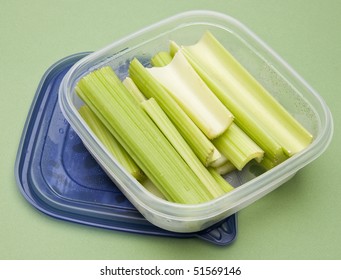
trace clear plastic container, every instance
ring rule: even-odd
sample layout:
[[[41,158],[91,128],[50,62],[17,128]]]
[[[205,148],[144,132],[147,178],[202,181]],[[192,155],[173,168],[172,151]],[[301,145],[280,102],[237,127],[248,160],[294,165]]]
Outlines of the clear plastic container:
[[[333,131],[333,123],[331,113],[322,98],[289,66],[273,51],[244,25],[227,15],[209,11],[190,11],[171,17],[114,42],[108,46],[87,56],[74,65],[64,77],[59,90],[59,104],[64,115],[86,146],[106,172],[130,201],[146,219],[158,227],[175,232],[192,232],[204,229],[236,212],[262,197],[288,180],[299,170],[322,154],[327,147],[331,139]],[[158,198],[147,191],[122,168],[105,150],[103,146],[91,132],[77,111],[82,102],[75,93],[74,88],[80,78],[97,68],[107,65],[111,66],[122,79],[126,76],[129,62],[136,56],[142,63],[147,64],[152,55],[161,50],[169,50],[169,40],[173,40],[180,44],[187,45],[194,44],[206,30],[211,31],[214,35],[285,108],[313,134],[314,140],[308,148],[267,172],[262,172],[258,165],[254,163],[248,164],[242,171],[229,173],[226,179],[237,188],[230,193],[206,203],[194,205],[184,205],[168,202]]]

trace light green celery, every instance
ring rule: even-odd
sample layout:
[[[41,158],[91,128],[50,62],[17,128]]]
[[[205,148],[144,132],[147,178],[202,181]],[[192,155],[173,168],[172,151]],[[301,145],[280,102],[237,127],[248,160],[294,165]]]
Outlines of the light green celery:
[[[234,187],[223,178],[214,168],[210,167],[208,168],[210,173],[215,180],[220,186],[224,191],[226,193],[230,192],[230,191],[234,190]]]
[[[157,81],[161,84],[193,121],[203,132],[209,139],[214,139],[223,133],[230,125],[233,121],[233,116],[230,111],[226,108],[209,88],[195,71],[180,50],[175,55],[170,63],[165,66],[148,68],[147,69]]]
[[[105,67],[92,72],[83,78],[77,83],[76,91],[109,130],[147,176],[168,200],[180,203],[193,204],[200,203],[211,199],[203,189],[202,183],[187,165],[172,146],[130,94],[111,68]]]
[[[180,51],[180,46],[174,41],[170,41],[169,50],[170,56],[172,57],[176,56],[175,55],[178,51],[179,49]]]
[[[160,191],[155,185],[152,181],[147,178],[147,179],[142,182],[143,187],[148,191],[154,195],[162,199],[166,200],[165,196]]]
[[[215,161],[210,164],[210,166],[215,168],[220,166],[226,163],[227,161],[228,163],[228,159],[223,155],[221,155],[221,157]]]
[[[305,148],[312,142],[312,135],[297,122],[262,86],[220,43],[210,32],[206,32],[196,45],[181,47],[186,57],[216,95],[230,110],[234,114],[236,123],[264,150],[267,157],[276,164],[282,161]]]
[[[140,182],[147,178],[146,176],[120,144],[110,132],[104,125],[98,117],[91,110],[87,105],[82,105],[78,110],[78,111],[83,119],[87,124],[92,131],[97,137],[105,147],[122,166],[134,177]]]
[[[146,99],[131,79],[126,83],[127,78],[122,82],[126,87],[128,86],[132,95],[140,102],[141,102],[141,106],[166,137],[176,150],[202,182],[206,186],[208,191],[213,197],[217,197],[223,194],[224,192],[216,182],[205,166],[201,162],[165,113],[154,98]],[[222,165],[221,164],[228,160],[222,156],[222,158],[225,160],[219,159],[213,163]],[[165,61],[159,62],[157,63],[165,63]]]
[[[161,65],[163,66],[168,64],[172,61],[172,57],[168,52],[162,51],[160,52],[159,52],[151,58],[151,65],[159,67]]]
[[[216,160],[215,162],[211,163],[210,167],[214,168],[220,175],[223,175],[228,173],[236,169],[236,167],[222,154],[220,159]]]
[[[221,165],[216,167],[211,167],[214,168],[220,175],[224,175],[237,169],[236,168],[230,161],[227,161],[227,162]]]
[[[130,77],[126,77],[123,81],[124,86],[128,89],[136,100],[138,104],[143,101],[146,100],[145,96],[143,95],[134,82]]]
[[[213,140],[213,143],[218,150],[240,171],[247,163],[253,159],[255,159],[259,162],[263,159],[264,151],[245,133],[235,124],[233,123],[226,132],[217,138]]]
[[[161,52],[154,56],[155,57],[159,57],[152,62],[152,65],[158,67],[163,67],[169,64],[172,60],[176,52],[180,49],[178,45],[175,42],[171,41],[171,45],[170,49],[171,53],[165,52]],[[210,163],[210,166],[215,167],[215,168],[219,166],[228,161],[226,157],[221,154],[220,153],[220,157],[214,161]],[[171,54],[172,52],[172,56]]]
[[[176,102],[168,93],[161,84],[157,82],[145,67],[135,58],[130,62],[129,73],[130,76],[137,86],[146,97],[149,98],[153,97],[171,120],[193,150],[202,163],[206,166],[220,157],[220,154],[214,146],[209,140],[187,115]]]
[[[154,98],[150,98],[150,99],[142,102],[141,105],[142,107],[159,128],[173,146],[188,165],[198,177],[205,186],[210,194],[214,197],[218,197],[224,194],[224,192],[216,182],[205,166],[201,162],[170,120],[158,104]]]

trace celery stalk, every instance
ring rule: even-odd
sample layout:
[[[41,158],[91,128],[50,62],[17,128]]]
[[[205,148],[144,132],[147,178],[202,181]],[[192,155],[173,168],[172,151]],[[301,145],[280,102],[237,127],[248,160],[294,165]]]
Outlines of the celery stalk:
[[[213,167],[212,168],[216,170],[217,173],[218,171],[218,174],[223,175],[224,175],[235,170],[236,170],[236,168],[231,162],[227,161],[227,162],[219,166]]]
[[[226,108],[202,80],[189,63],[180,51],[178,51],[173,58],[172,61],[165,66],[148,68],[147,69],[157,81],[161,84],[193,121],[203,132],[209,139],[214,139],[223,133],[230,125],[233,121],[233,116],[230,111]]]
[[[169,52],[171,57],[174,57],[176,53],[180,50],[180,46],[175,42],[174,41],[170,41]]]
[[[194,204],[203,202],[211,199],[203,189],[202,183],[187,165],[177,152],[143,110],[136,102],[110,67],[104,67],[89,74],[81,79],[76,86],[76,91],[92,110],[99,118],[149,178],[168,200],[180,203]]]
[[[250,139],[235,123],[229,125],[229,127],[224,133],[213,140],[213,143],[218,149],[223,156],[211,164],[211,166],[220,165],[221,161],[228,160],[240,170],[252,159],[256,158],[259,163],[263,157],[264,151]],[[175,90],[182,99],[185,94],[187,88],[191,88],[194,92],[198,92],[201,90],[191,84],[191,80],[195,80],[187,73],[191,73],[192,68],[188,67],[188,63],[185,58],[181,53],[181,50],[178,50],[175,55],[172,61],[166,65],[164,60],[158,59],[154,64],[159,67],[166,66],[162,68],[154,68],[150,69],[151,73],[155,72],[162,74],[160,80],[166,80],[168,84],[168,88],[175,88],[179,91]],[[189,98],[191,100],[186,100],[185,104],[191,108],[199,109],[198,112],[203,111],[202,115],[205,115],[205,109],[200,108],[193,100],[192,98]],[[210,110],[217,110],[218,106],[212,106]],[[207,107],[207,100],[201,104]],[[219,100],[219,105],[223,105],[220,102]],[[169,70],[172,65],[174,67]],[[214,95],[211,91],[210,94]],[[177,79],[174,77],[180,77]],[[189,94],[187,94],[191,97],[193,97]],[[222,118],[224,117],[220,116],[218,117]],[[171,56],[167,53],[169,57]]]
[[[122,83],[130,89],[130,93],[138,99],[142,107],[177,151],[206,187],[213,197],[218,197],[224,194],[224,191],[216,181],[207,169],[201,162],[165,113],[154,98],[146,99],[131,79],[127,78]],[[212,166],[222,165],[228,160],[222,155],[220,158],[213,162]],[[167,63],[165,59],[155,61],[156,65],[159,65]]]
[[[255,159],[259,162],[263,159],[264,151],[245,133],[235,124],[233,123],[225,133],[212,141],[216,148],[239,170],[243,170],[242,169],[247,163],[253,159]]]
[[[171,120],[188,143],[203,164],[207,166],[216,159],[220,157],[220,154],[211,142],[193,122],[163,87],[135,57],[130,63],[129,72],[130,76],[137,86],[146,97],[149,98],[153,97]]]
[[[222,154],[220,158],[210,164],[211,167],[215,168],[220,166],[226,163],[227,161],[228,163],[228,159]]]
[[[126,77],[122,82],[124,85],[129,91],[136,100],[136,101],[138,104],[143,101],[146,100],[145,96],[143,95],[134,82],[130,77]]]
[[[147,179],[143,181],[142,184],[145,189],[154,195],[162,199],[166,200],[165,196],[160,191],[151,180]]]
[[[91,110],[87,105],[82,105],[78,110],[78,111],[83,119],[89,127],[102,143],[105,147],[122,166],[134,177],[140,182],[147,178],[146,176],[129,155],[123,148],[101,121]]]
[[[220,187],[207,169],[200,161],[186,142],[173,124],[164,112],[159,106],[154,98],[150,98],[150,99],[142,102],[141,106],[155,123],[184,160],[193,171],[197,175],[200,180],[206,187],[208,191],[214,198],[223,195],[224,191]]]
[[[231,191],[234,190],[234,187],[227,182],[214,168],[210,167],[208,168],[210,173],[215,180],[220,186],[224,191],[226,193]]]
[[[211,33],[206,32],[196,45],[181,47],[186,57],[207,84],[217,96],[229,109],[234,114],[236,124],[246,132],[265,152],[267,158],[275,164],[279,163],[294,154],[299,152],[310,144],[312,140],[312,135],[289,114],[260,84],[256,79],[252,77],[242,65],[215,39]]]
[[[172,61],[172,57],[168,52],[162,51],[160,52],[159,52],[151,58],[151,65],[154,66],[158,67],[162,65],[163,66],[168,64]]]

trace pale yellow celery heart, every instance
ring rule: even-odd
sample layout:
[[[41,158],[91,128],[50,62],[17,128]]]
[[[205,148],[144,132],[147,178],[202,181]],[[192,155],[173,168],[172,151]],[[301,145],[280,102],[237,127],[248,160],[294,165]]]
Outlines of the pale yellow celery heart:
[[[203,132],[209,139],[214,139],[223,133],[230,126],[233,121],[233,116],[230,111],[226,108],[202,80],[185,58],[181,51],[178,51],[171,62],[165,66],[148,68],[148,70],[158,82],[160,82],[192,120]]]
[[[275,100],[265,89],[220,43],[210,32],[206,32],[197,44],[181,47],[186,57],[212,90],[218,97],[231,111],[234,114],[236,123],[242,128],[266,151],[267,155],[273,160],[279,162],[290,156],[302,150],[310,144],[312,140],[312,135]],[[287,155],[281,155],[280,146]]]

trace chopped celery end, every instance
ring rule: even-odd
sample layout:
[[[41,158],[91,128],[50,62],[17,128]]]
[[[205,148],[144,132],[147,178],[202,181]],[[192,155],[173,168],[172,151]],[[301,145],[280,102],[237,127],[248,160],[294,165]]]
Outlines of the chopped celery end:
[[[285,158],[301,151],[311,143],[313,138],[311,134],[271,95],[267,91],[224,47],[210,32],[206,32],[196,44],[189,46],[182,46],[181,48],[186,57],[206,83],[222,102],[234,114],[236,123],[241,128],[264,150],[266,155],[274,162],[278,163],[284,160]]]
[[[172,61],[172,57],[168,52],[162,51],[153,56],[151,60],[151,65],[156,67],[163,66],[168,64]]]
[[[122,82],[124,85],[129,91],[136,100],[138,104],[143,101],[147,99],[146,98],[141,92],[135,84],[133,80],[129,77],[126,77]]]
[[[237,169],[236,168],[230,161],[227,161],[227,162],[221,165],[216,167],[211,167],[213,168],[221,175],[225,175]]]
[[[216,182],[207,169],[201,162],[187,143],[167,116],[158,104],[154,98],[149,99],[141,103],[142,108],[144,109],[160,130],[166,137],[173,146],[188,165],[198,177],[200,181],[204,184],[207,189],[208,193],[214,197],[218,197],[224,194],[224,192]]]
[[[218,150],[240,171],[247,163],[253,159],[255,159],[259,162],[263,159],[264,151],[245,133],[235,124],[233,123],[229,128],[224,134],[213,140],[213,143]]]
[[[230,111],[226,108],[202,80],[184,56],[181,51],[178,51],[171,62],[165,66],[148,68],[147,69],[157,81],[161,84],[193,121],[203,132],[209,139],[214,139],[223,133],[230,126],[233,121],[233,116]]]
[[[187,115],[166,90],[135,57],[131,62],[129,68],[129,75],[140,90],[147,98],[153,97],[167,115],[190,146],[202,163],[207,166],[221,156],[220,154],[214,146],[202,132]]]
[[[260,162],[260,166],[261,166],[267,170],[269,170],[276,166],[280,163],[284,161],[284,160],[290,158],[287,156],[282,160],[281,161],[277,161],[272,158],[265,155],[262,161]]]
[[[221,187],[224,191],[226,193],[230,192],[230,191],[234,190],[234,187],[223,178],[214,168],[210,167],[209,166],[209,171],[216,181]]]
[[[207,201],[213,198],[208,196],[204,189],[204,187],[200,181],[173,147],[131,95],[110,67],[104,67],[90,73],[82,78],[76,86],[76,91],[79,95],[109,130],[147,176],[165,197],[170,201],[187,204],[195,204]]]
[[[146,177],[142,171],[115,138],[96,115],[91,110],[87,105],[82,105],[78,110],[78,111],[91,130],[96,136],[104,146],[121,165],[135,178],[139,181],[143,181]]]
[[[220,166],[228,162],[228,160],[225,156],[221,154],[221,157],[219,158],[215,161],[210,164],[211,167],[215,168]]]

